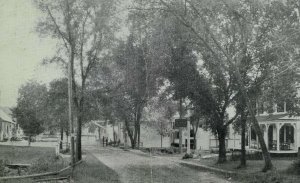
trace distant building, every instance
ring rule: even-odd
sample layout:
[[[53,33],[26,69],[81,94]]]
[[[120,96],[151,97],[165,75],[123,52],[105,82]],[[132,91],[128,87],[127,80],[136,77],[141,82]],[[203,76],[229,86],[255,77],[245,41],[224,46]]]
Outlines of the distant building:
[[[102,143],[103,137],[108,138],[108,142],[113,141],[115,140],[116,142],[120,141],[121,144],[124,144],[126,141],[128,146],[132,145],[131,144],[129,137],[126,131],[123,123],[118,123],[114,126],[110,124],[107,124],[103,121],[94,121],[89,123],[91,123],[97,124],[95,125],[99,127],[94,131],[90,132],[88,132],[88,126],[90,126],[91,125],[86,125],[83,130],[83,137],[84,135],[86,140],[89,134],[89,136],[95,136],[97,140],[99,137],[99,132],[100,134],[100,140]],[[141,125],[141,129],[140,146],[143,147],[161,147],[161,145],[164,147],[170,147],[170,141],[169,137],[163,137],[161,140],[161,137],[156,129],[146,124],[142,123]]]
[[[12,118],[8,112],[8,110],[5,110],[2,106],[0,109],[0,141],[4,141],[9,139],[14,136],[12,135],[17,135],[17,131],[18,133],[16,122],[14,122]],[[15,129],[15,134],[13,134],[14,132]]]
[[[198,128],[195,140],[194,139],[194,133],[192,129],[192,125],[191,124],[190,135],[190,148],[193,149],[202,150],[217,150],[219,145],[219,142],[217,136],[210,131],[208,130],[204,130],[204,128],[200,127],[198,127]],[[229,126],[225,142],[226,149],[240,149],[241,147],[241,136],[236,132],[234,130],[230,124]],[[173,133],[170,137],[171,145],[177,147],[179,147],[179,129],[174,127],[176,126],[174,124],[175,118],[172,123],[173,129]],[[187,147],[188,132],[186,128],[183,128],[182,135],[182,147]],[[188,119],[189,121],[189,117],[185,117]],[[176,116],[179,118],[179,115]]]

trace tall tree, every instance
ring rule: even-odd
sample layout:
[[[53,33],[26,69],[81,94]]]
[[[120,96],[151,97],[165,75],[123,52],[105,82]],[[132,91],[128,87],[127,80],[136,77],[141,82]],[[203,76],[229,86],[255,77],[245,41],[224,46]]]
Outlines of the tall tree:
[[[31,138],[37,135],[43,132],[45,124],[47,121],[47,115],[45,110],[46,106],[47,96],[47,90],[46,86],[33,81],[31,81],[23,85],[19,90],[19,96],[17,100],[17,107],[12,109],[12,114],[14,118],[16,118],[17,122],[23,130],[28,137],[28,143],[30,146]]]
[[[81,145],[81,129],[84,118],[86,90],[86,83],[89,78],[91,70],[95,69],[95,64],[101,61],[103,54],[107,53],[112,40],[113,39],[115,30],[118,24],[112,18],[116,11],[116,5],[117,1],[109,1],[87,0],[89,1],[77,0],[49,1],[45,1],[35,0],[38,7],[46,16],[38,23],[37,30],[41,34],[53,37],[60,40],[57,55],[50,59],[48,59],[48,62],[57,62],[61,63],[66,67],[67,63],[65,60],[67,59],[71,65],[72,75],[73,75],[72,86],[74,95],[73,102],[76,109],[77,129],[76,153],[78,161],[82,158]]]

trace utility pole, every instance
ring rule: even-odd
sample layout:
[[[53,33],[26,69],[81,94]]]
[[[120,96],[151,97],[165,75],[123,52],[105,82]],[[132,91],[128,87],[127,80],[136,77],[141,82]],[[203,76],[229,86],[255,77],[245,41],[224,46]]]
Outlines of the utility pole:
[[[75,136],[74,131],[73,114],[73,94],[72,88],[73,76],[72,71],[73,73],[73,63],[72,54],[69,62],[68,65],[68,107],[69,111],[68,115],[69,119],[70,132],[71,138],[71,166],[73,167],[75,164],[75,155],[74,140]]]

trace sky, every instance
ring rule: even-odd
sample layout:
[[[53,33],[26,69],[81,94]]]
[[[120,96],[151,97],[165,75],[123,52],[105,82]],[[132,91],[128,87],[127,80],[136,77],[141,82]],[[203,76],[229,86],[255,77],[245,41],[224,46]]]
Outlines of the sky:
[[[38,21],[41,14],[33,4],[32,0],[0,0],[0,106],[12,107],[16,105],[19,87],[21,86],[30,80],[35,80],[42,83],[48,83],[54,79],[62,76],[60,69],[56,66],[46,65],[48,66],[41,65],[43,58],[51,57],[55,52],[56,41],[50,38],[40,38],[38,34],[35,31],[35,26]]]

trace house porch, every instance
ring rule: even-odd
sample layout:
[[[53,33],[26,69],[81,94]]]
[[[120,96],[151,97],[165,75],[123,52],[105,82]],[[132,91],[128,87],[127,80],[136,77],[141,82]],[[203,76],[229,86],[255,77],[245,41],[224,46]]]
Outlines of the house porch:
[[[277,154],[297,153],[298,152],[297,133],[297,124],[295,121],[287,120],[279,120],[281,121],[260,122],[260,126],[263,133],[264,139],[267,147],[270,153]],[[248,141],[249,145],[248,147],[249,149],[253,149],[260,150],[261,149],[260,145],[258,141],[258,138],[253,128],[250,128],[248,133],[249,135]]]

